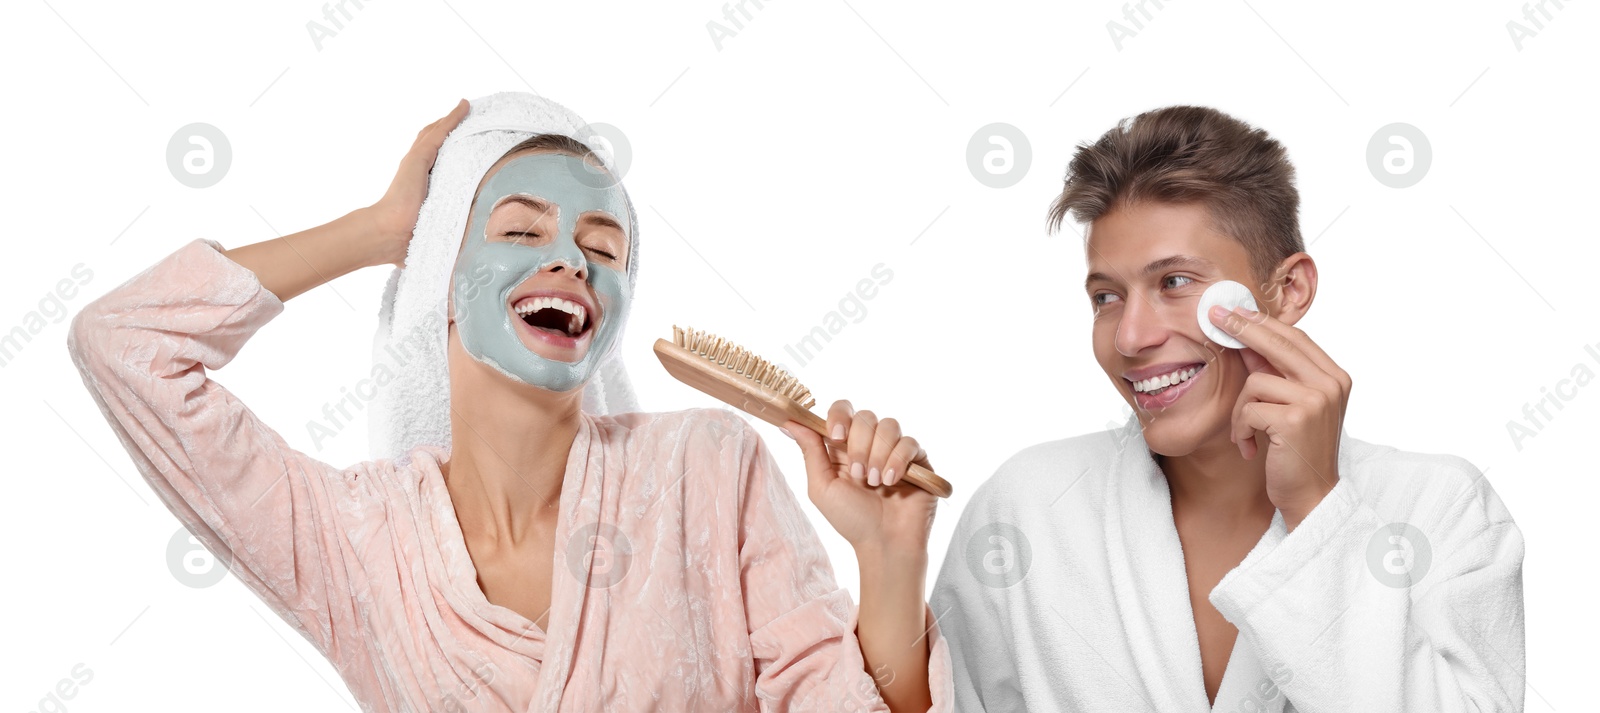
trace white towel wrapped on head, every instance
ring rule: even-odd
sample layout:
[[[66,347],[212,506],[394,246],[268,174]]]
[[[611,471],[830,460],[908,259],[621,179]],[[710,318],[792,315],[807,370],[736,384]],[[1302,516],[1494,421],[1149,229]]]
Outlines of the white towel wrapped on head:
[[[584,142],[613,172],[617,163],[607,147],[578,115],[553,101],[525,92],[502,92],[471,100],[468,114],[444,141],[431,172],[427,196],[422,204],[403,269],[395,269],[386,285],[373,344],[374,365],[384,365],[394,378],[377,389],[369,416],[370,447],[373,458],[399,458],[418,445],[450,446],[449,380],[447,357],[447,292],[477,186],[490,167],[514,145],[536,134],[561,134]],[[619,353],[621,333],[585,388],[583,410],[601,414],[640,410]],[[630,200],[628,222],[630,244],[627,271],[630,287],[636,282],[638,259],[637,221]],[[626,312],[615,316],[625,324]]]

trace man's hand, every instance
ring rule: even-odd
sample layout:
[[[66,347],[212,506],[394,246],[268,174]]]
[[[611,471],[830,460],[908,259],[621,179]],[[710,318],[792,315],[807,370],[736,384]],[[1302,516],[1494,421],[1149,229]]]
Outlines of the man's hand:
[[[1231,439],[1239,446],[1242,457],[1252,459],[1259,448],[1255,438],[1258,432],[1267,434],[1266,488],[1270,499],[1292,531],[1338,482],[1338,453],[1340,433],[1352,385],[1351,377],[1301,330],[1264,313],[1238,308],[1232,312],[1214,306],[1208,314],[1212,322],[1247,346],[1239,351],[1250,373],[1233,410]]]

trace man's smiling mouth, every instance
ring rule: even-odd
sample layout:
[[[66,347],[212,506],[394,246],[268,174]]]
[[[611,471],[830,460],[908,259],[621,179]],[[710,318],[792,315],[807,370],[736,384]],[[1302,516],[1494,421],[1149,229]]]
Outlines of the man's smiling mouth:
[[[1192,378],[1205,365],[1195,365],[1178,369],[1172,372],[1147,379],[1132,382],[1132,388],[1135,392],[1153,395],[1157,395]]]

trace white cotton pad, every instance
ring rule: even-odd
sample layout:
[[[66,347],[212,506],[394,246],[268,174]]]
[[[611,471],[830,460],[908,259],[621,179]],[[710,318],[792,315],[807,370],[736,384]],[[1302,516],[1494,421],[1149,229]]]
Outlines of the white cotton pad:
[[[1234,338],[1221,328],[1214,325],[1208,315],[1212,306],[1220,306],[1230,311],[1238,306],[1258,312],[1257,304],[1249,288],[1238,282],[1225,280],[1214,284],[1205,290],[1199,301],[1197,317],[1200,326],[1207,338],[1224,347],[1240,350],[1246,346]]]

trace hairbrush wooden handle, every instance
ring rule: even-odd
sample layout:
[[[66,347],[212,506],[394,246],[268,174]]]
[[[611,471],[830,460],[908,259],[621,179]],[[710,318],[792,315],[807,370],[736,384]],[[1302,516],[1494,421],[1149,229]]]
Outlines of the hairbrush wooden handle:
[[[657,339],[654,351],[668,372],[677,379],[715,398],[780,428],[792,419],[827,439],[826,421],[788,397],[775,393],[749,378],[665,339]],[[908,468],[902,479],[940,498],[948,497],[954,492],[950,483],[929,469],[913,463]]]

